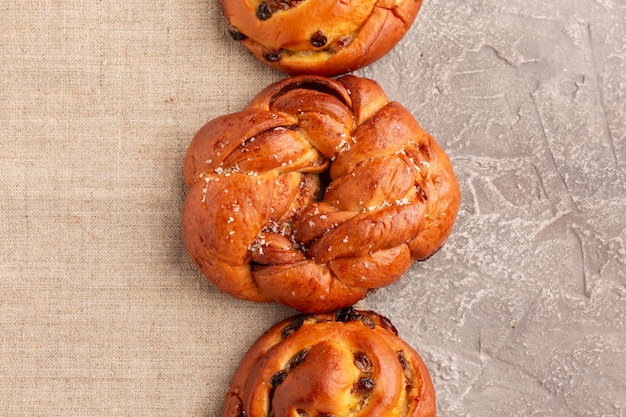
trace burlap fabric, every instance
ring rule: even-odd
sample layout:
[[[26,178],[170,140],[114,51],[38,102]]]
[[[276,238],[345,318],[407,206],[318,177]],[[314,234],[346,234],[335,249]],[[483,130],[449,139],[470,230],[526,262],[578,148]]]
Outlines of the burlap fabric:
[[[279,307],[238,302],[215,291],[188,261],[180,236],[180,211],[185,190],[182,175],[182,161],[187,144],[197,128],[214,116],[243,107],[259,87],[277,79],[280,75],[253,61],[230,40],[222,25],[216,1],[46,1],[33,2],[15,1],[3,2],[0,23],[0,236],[0,416],[27,416],[210,416],[217,415],[232,372],[245,349],[267,326],[285,315]]]

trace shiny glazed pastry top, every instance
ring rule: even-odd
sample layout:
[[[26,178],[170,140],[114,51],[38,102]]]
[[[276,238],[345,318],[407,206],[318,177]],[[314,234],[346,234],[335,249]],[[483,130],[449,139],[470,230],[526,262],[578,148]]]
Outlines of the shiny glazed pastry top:
[[[243,111],[216,118],[201,128],[190,143],[184,163],[184,177],[189,190],[182,211],[183,236],[188,253],[198,267],[216,286],[235,297],[256,301],[275,301],[305,312],[326,312],[349,306],[366,296],[368,290],[384,286],[400,278],[413,261],[426,259],[441,246],[451,232],[459,206],[459,187],[448,158],[432,137],[425,132],[409,112],[397,102],[389,102],[378,84],[368,79],[348,75],[336,80],[318,76],[300,76],[282,80],[264,89]]]
[[[413,23],[423,0],[220,0],[223,12],[228,22],[231,36],[251,51],[258,59],[275,68],[289,74],[313,74],[331,76],[350,72],[376,61],[388,52],[404,35]]]
[[[399,337],[389,320],[373,312],[345,309],[334,313],[292,317],[274,326],[251,347],[241,362],[232,380],[223,417],[434,417],[436,413],[435,395],[427,368],[417,352]]]

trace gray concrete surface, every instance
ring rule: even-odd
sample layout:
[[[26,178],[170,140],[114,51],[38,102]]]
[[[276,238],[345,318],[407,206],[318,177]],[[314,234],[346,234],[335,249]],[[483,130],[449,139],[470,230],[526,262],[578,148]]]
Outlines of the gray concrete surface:
[[[404,103],[449,152],[462,186],[463,199],[455,230],[445,247],[432,258],[413,267],[405,279],[369,297],[364,304],[392,316],[403,334],[423,355],[432,369],[441,416],[625,416],[626,408],[626,2],[619,0],[494,1],[490,0],[457,2],[426,0],[414,28],[388,58],[360,72],[379,80],[394,99]]]

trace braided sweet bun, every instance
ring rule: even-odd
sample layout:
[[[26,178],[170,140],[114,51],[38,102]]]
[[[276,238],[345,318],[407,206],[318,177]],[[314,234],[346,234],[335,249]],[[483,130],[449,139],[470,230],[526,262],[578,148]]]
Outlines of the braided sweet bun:
[[[404,35],[413,23],[423,0],[220,0],[223,12],[230,26],[230,33],[234,40],[239,41],[260,60],[281,71],[291,74],[313,74],[331,76],[353,71],[377,60],[387,53]]]
[[[434,417],[436,413],[435,395],[428,370],[417,352],[399,337],[396,330],[388,319],[373,312],[345,309],[334,313],[295,316],[274,326],[254,343],[241,362],[232,380],[223,417],[345,417]]]
[[[280,81],[266,88],[243,111],[216,118],[201,128],[190,143],[184,162],[184,177],[189,190],[182,210],[182,231],[188,253],[203,274],[220,289],[236,297],[254,301],[276,301],[304,312],[327,312],[352,305],[366,296],[369,289],[382,287],[400,278],[414,260],[425,259],[438,249],[450,234],[459,206],[459,188],[448,157],[405,108],[388,100],[378,84],[369,79],[345,76],[337,80],[316,76],[299,76]]]

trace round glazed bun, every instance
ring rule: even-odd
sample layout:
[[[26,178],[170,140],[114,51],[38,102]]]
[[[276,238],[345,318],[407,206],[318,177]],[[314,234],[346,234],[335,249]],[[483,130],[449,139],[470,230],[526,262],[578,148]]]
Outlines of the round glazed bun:
[[[388,52],[404,35],[413,23],[423,0],[220,0],[223,12],[228,22],[232,38],[239,41],[260,60],[277,69],[289,74],[313,74],[331,76],[350,72],[376,61]]]
[[[235,297],[256,301],[275,301],[304,312],[326,312],[349,306],[366,296],[369,289],[382,287],[400,278],[414,260],[424,260],[442,246],[452,229],[459,206],[459,187],[447,155],[420,126],[409,111],[396,102],[389,102],[378,84],[368,79],[347,75],[337,80],[316,76],[299,76],[280,81],[266,88],[243,111],[216,118],[201,128],[190,143],[184,163],[184,177],[189,190],[182,211],[182,231],[187,251],[200,270],[216,286]]]
[[[293,317],[274,326],[253,344],[241,362],[232,380],[223,417],[309,417],[332,416],[378,417],[434,417],[436,413],[435,395],[428,370],[417,352],[399,337],[389,320],[373,312],[347,309],[332,314],[302,315]]]

